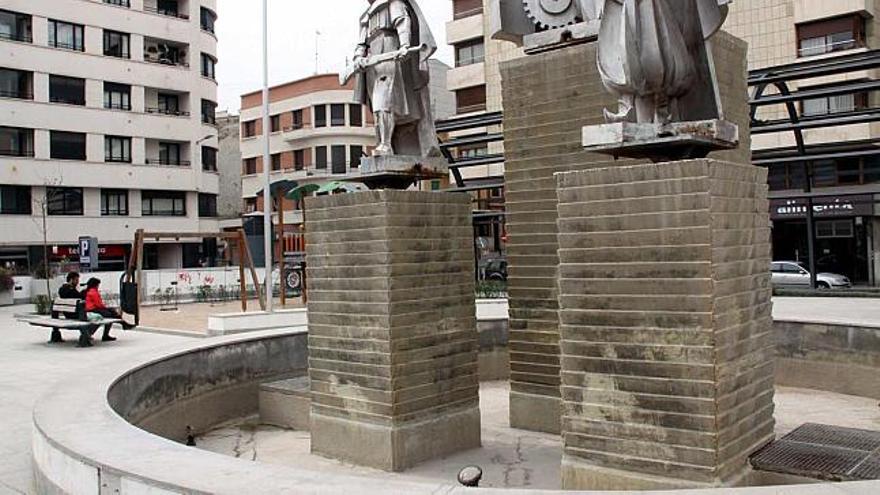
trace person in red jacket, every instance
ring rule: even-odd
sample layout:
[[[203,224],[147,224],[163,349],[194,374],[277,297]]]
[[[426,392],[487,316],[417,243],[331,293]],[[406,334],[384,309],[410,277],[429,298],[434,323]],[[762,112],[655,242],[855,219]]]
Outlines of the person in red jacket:
[[[86,284],[85,297],[85,304],[86,312],[96,313],[106,318],[121,319],[121,314],[117,309],[107,307],[102,298],[99,290],[101,281],[95,278],[90,278]],[[104,329],[102,341],[107,342],[115,341],[117,339],[110,335],[112,324],[106,324]]]

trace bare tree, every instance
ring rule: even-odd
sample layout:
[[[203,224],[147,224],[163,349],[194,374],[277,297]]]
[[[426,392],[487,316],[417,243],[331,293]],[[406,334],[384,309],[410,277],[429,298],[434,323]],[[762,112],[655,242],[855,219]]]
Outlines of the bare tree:
[[[43,184],[45,191],[44,196],[40,199],[33,200],[34,207],[40,212],[40,217],[33,220],[37,225],[41,232],[43,245],[43,263],[46,285],[47,297],[52,298],[51,283],[51,272],[49,260],[49,252],[48,233],[49,229],[48,218],[48,207],[53,198],[51,197],[54,192],[51,188],[60,186],[63,182],[63,175],[52,179],[48,178],[44,179]]]

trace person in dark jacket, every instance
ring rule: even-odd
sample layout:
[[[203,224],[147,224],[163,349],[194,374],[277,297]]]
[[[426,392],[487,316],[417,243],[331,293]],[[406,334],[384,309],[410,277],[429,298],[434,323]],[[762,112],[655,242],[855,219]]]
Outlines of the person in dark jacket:
[[[79,272],[69,272],[66,277],[66,283],[61,286],[58,291],[59,298],[85,300],[85,292],[79,290],[80,276]],[[92,335],[96,332],[99,327],[98,325],[92,325],[86,329],[82,329],[78,344],[79,347],[92,347],[91,339]],[[59,331],[55,329],[52,336],[52,342],[63,342]],[[64,313],[64,318],[75,320],[79,319],[79,315],[75,313]]]

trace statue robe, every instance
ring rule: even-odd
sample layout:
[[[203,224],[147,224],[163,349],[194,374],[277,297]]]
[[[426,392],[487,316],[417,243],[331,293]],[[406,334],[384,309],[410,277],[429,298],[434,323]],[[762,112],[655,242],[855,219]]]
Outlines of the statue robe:
[[[651,98],[652,104],[658,101],[670,101],[675,120],[695,120],[720,117],[720,107],[716,100],[717,111],[686,117],[689,106],[681,99],[693,94],[706,101],[710,92],[715,99],[715,84],[712,78],[711,56],[706,47],[706,40],[718,30],[726,18],[728,0],[605,0],[601,12],[602,21],[599,38],[599,69],[607,90],[620,97]],[[649,118],[641,111],[637,120],[645,122]]]

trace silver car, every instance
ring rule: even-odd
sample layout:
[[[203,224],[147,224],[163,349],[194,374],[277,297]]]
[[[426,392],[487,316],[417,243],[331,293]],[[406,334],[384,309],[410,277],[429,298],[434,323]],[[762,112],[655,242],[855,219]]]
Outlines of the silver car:
[[[803,288],[809,288],[810,284],[810,272],[797,262],[783,261],[777,261],[771,263],[772,284],[776,287]],[[840,289],[851,288],[851,282],[847,277],[839,274],[827,273],[819,273],[817,276],[817,288],[822,289]]]

